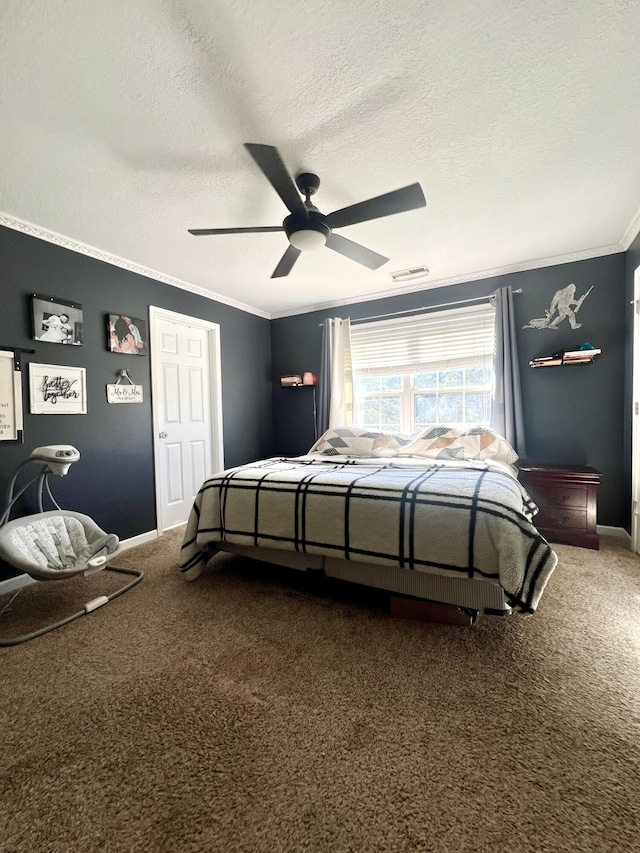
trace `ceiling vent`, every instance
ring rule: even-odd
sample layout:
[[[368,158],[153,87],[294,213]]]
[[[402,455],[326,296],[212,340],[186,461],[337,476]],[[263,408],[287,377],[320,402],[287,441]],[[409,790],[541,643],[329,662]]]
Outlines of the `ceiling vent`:
[[[429,270],[427,266],[422,265],[390,273],[390,276],[394,282],[413,280],[428,276]]]

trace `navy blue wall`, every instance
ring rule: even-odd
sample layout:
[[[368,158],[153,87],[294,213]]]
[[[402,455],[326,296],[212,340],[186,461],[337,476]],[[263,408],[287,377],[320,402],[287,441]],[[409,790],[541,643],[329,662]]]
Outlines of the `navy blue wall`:
[[[3,298],[0,314],[0,347],[34,348],[36,354],[25,356],[23,387],[25,415],[24,445],[0,443],[0,489],[2,494],[13,471],[35,446],[52,443],[73,444],[83,455],[66,478],[52,478],[52,490],[62,506],[88,513],[103,528],[125,539],[152,530],[156,526],[150,374],[150,357],[111,354],[106,347],[106,313],[124,313],[148,320],[148,307],[152,305],[219,323],[221,330],[224,449],[227,467],[272,454],[272,409],[270,324],[267,320],[9,229],[0,228],[0,285]],[[27,361],[87,367],[88,415],[29,415]],[[32,340],[30,298],[33,292],[82,303],[84,315],[84,346],[76,347]],[[109,405],[106,400],[106,384],[115,382],[117,369],[128,367],[135,383],[145,386],[143,405]]]
[[[591,465],[602,472],[598,517],[599,524],[623,526],[627,513],[623,490],[623,462],[625,351],[625,256],[620,254],[488,279],[290,317],[271,321],[274,389],[274,448],[277,455],[306,453],[314,440],[311,396],[307,390],[279,387],[279,375],[309,371],[319,373],[321,334],[320,323],[329,316],[358,318],[487,295],[498,287],[507,286],[524,291],[515,297],[515,306],[529,458],[540,462]],[[530,319],[544,317],[555,291],[575,282],[578,297],[593,284],[594,288],[577,315],[583,327],[572,331],[565,320],[557,330],[523,329]],[[593,364],[533,370],[527,365],[530,359],[562,348],[573,349],[588,341],[604,352]]]

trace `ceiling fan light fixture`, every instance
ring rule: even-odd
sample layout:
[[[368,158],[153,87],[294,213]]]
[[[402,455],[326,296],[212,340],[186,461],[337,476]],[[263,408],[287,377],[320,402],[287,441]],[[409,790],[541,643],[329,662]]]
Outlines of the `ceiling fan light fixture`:
[[[331,229],[324,221],[323,215],[315,211],[308,211],[305,218],[295,215],[288,216],[284,223],[285,232],[291,245],[302,251],[315,251],[324,247],[331,233]]]
[[[294,232],[289,237],[289,242],[296,248],[302,251],[316,251],[322,248],[326,245],[327,235],[321,231],[312,229],[305,228]]]

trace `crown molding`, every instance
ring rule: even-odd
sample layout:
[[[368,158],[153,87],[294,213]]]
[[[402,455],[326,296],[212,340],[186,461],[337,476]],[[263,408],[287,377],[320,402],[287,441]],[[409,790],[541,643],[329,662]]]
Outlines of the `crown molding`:
[[[0,212],[0,224],[6,227],[109,264],[175,287],[205,298],[269,320],[271,319],[271,314],[262,310],[192,284],[88,245],[71,239],[2,212]]]
[[[619,243],[593,249],[513,264],[431,281],[420,281],[416,283],[305,307],[270,313],[152,269],[40,227],[0,211],[0,225],[132,272],[226,305],[268,320],[273,320],[366,302],[507,275],[514,273],[581,261],[626,251],[640,231],[640,207]]]
[[[626,252],[629,248],[640,232],[640,206],[633,217],[620,242],[620,250]]]
[[[509,274],[552,266],[566,264],[614,254],[623,251],[620,244],[613,244],[608,246],[530,261],[465,274],[437,280],[428,283],[424,281],[403,287],[391,289],[316,305],[308,307],[273,313],[271,319],[277,319],[365,302],[464,283],[502,276]]]

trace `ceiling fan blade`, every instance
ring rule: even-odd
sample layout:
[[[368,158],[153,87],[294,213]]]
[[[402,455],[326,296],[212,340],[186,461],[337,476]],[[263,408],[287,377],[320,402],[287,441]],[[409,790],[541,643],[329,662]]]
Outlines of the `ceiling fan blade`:
[[[272,274],[271,278],[282,277],[288,275],[302,251],[291,245],[289,246]]]
[[[295,213],[307,217],[307,212],[302,199],[278,151],[275,147],[259,144],[245,143],[244,146],[251,155],[291,213]]]
[[[327,240],[326,246],[352,260],[374,270],[386,263],[389,259],[361,245],[336,234],[331,234]]]
[[[282,226],[268,226],[264,227],[249,227],[227,228],[199,229],[188,229],[189,233],[196,236],[223,234],[251,233],[279,232],[284,230]]]
[[[332,228],[338,228],[426,206],[426,201],[420,184],[416,183],[406,187],[384,194],[333,212],[326,217],[327,224]]]

